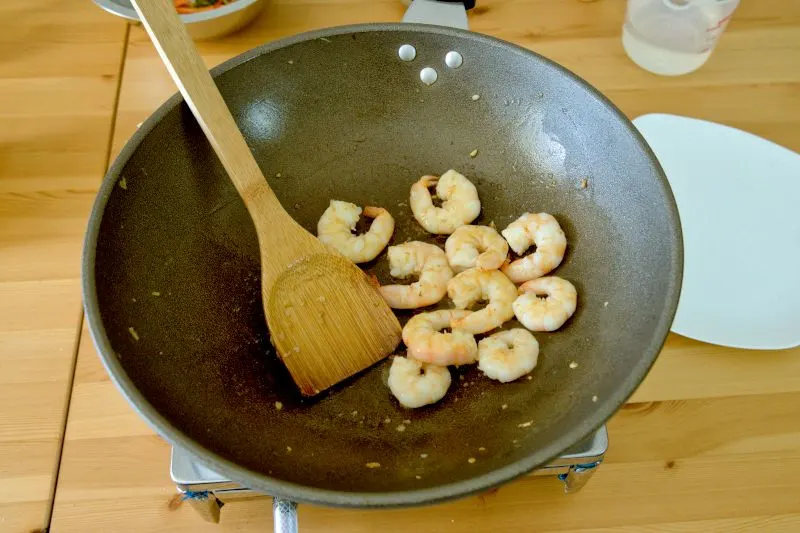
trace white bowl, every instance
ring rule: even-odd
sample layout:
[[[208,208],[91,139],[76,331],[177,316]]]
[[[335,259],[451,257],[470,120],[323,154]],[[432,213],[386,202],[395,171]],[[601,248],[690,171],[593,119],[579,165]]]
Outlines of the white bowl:
[[[188,32],[193,39],[202,40],[218,37],[237,31],[253,21],[265,4],[266,0],[237,0],[216,9],[190,14],[183,14],[179,16],[186,25]],[[139,21],[139,17],[129,0],[92,0],[101,8],[115,15],[131,20]]]

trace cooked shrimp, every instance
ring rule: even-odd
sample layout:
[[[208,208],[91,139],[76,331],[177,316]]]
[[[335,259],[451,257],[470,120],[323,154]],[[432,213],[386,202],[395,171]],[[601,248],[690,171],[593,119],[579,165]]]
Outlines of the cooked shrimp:
[[[457,227],[468,224],[477,218],[481,210],[481,206],[476,187],[466,177],[451,169],[439,178],[430,175],[424,176],[411,187],[410,198],[410,206],[416,219],[428,232],[436,234],[451,234]],[[433,203],[429,188],[435,185],[438,197],[443,201],[441,207],[436,207]]]
[[[416,408],[435,403],[444,397],[451,383],[451,376],[448,368],[401,357],[395,357],[390,368],[388,380],[388,385],[392,393],[405,408]]]
[[[536,244],[536,250],[531,254],[505,265],[502,270],[513,282],[519,283],[543,276],[558,266],[563,259],[567,243],[565,235],[558,222],[552,215],[545,213],[531,214],[527,212],[501,232],[510,246],[517,254],[522,255],[532,244]]]
[[[568,281],[555,276],[548,276],[528,281],[519,287],[520,295],[513,303],[514,314],[523,325],[532,331],[554,331],[561,327],[575,312],[577,303],[577,292],[574,286]]]
[[[442,329],[449,328],[452,320],[462,318],[470,314],[470,311],[460,310],[440,310],[416,315],[408,321],[402,331],[402,338],[408,349],[409,357],[423,362],[435,364],[441,366],[471,364],[477,360],[477,345],[473,335],[466,331],[454,328],[450,333],[442,333]]]
[[[359,235],[352,234],[363,210],[354,204],[336,200],[331,200],[330,204],[318,222],[318,236],[321,241],[331,246],[353,262],[360,263],[373,260],[383,249],[388,243],[394,231],[394,219],[387,210],[379,207],[364,207],[363,215],[374,220],[366,233]]]
[[[464,309],[479,301],[489,301],[485,308],[462,317],[455,317],[451,324],[453,328],[462,329],[474,334],[484,333],[500,326],[514,316],[512,304],[518,295],[515,285],[500,271],[484,271],[476,269],[469,269],[455,276],[447,285],[447,293],[457,308]]]
[[[445,249],[449,263],[456,272],[475,267],[485,270],[499,269],[506,260],[508,253],[508,245],[505,239],[493,228],[486,226],[467,225],[458,227],[446,240]]]
[[[448,281],[453,277],[453,272],[448,263],[444,251],[434,245],[416,241],[412,241],[396,246],[390,246],[388,250],[388,256],[390,264],[390,274],[397,278],[405,278],[414,274],[419,274],[419,281],[406,285],[388,285],[380,287],[379,291],[390,307],[397,309],[411,309],[431,305],[440,301],[446,293]]]
[[[505,383],[513,381],[530,372],[534,369],[538,361],[539,345],[535,337],[527,330],[520,328],[510,330],[501,331],[483,339],[478,343],[479,357],[478,368],[488,377]]]

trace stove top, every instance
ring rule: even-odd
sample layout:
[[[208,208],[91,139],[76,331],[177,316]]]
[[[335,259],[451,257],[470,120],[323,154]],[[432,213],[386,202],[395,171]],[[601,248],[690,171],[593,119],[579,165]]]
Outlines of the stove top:
[[[207,521],[218,522],[220,518],[220,509],[225,503],[245,497],[249,499],[258,496],[265,496],[223,476],[200,464],[196,459],[183,449],[173,447],[171,457],[171,477],[177,488],[183,495],[183,499],[189,502]],[[608,448],[608,430],[603,426],[591,436],[572,447],[555,459],[531,472],[531,476],[558,476],[564,483],[565,493],[575,493],[583,487],[602,461]]]

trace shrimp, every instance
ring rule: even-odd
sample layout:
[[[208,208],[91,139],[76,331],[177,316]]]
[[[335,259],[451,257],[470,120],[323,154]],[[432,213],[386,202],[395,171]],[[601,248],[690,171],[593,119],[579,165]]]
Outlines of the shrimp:
[[[457,308],[464,309],[478,301],[485,300],[489,302],[485,308],[462,317],[455,317],[451,324],[453,328],[462,329],[473,334],[483,333],[495,329],[514,316],[512,304],[518,295],[515,285],[500,271],[484,271],[476,269],[469,269],[455,276],[447,285],[447,293]]]
[[[476,187],[466,177],[451,169],[439,178],[430,175],[424,176],[410,188],[410,206],[416,219],[423,227],[427,231],[434,234],[451,234],[457,227],[468,224],[477,218],[481,210],[481,206]],[[435,207],[428,187],[436,185],[436,192],[439,198],[443,201],[441,207]]]
[[[353,235],[357,221],[362,213],[362,209],[354,204],[336,200],[331,200],[330,205],[319,220],[317,230],[320,241],[331,246],[347,258],[356,263],[361,263],[371,261],[385,248],[392,236],[395,224],[393,217],[385,208],[367,206],[363,210],[363,215],[374,220],[366,233],[359,235]]]
[[[461,271],[469,268],[476,267],[485,270],[494,270],[500,268],[507,258],[509,248],[505,239],[493,228],[486,226],[467,225],[458,227],[446,240],[445,249],[449,263],[455,271]]]
[[[554,331],[561,327],[575,312],[577,304],[577,292],[574,286],[568,281],[555,276],[548,276],[528,281],[519,287],[520,295],[514,302],[512,306],[516,317],[525,327],[532,331]]]
[[[506,383],[515,380],[533,370],[537,364],[539,351],[539,344],[535,337],[527,330],[520,328],[509,330],[501,331],[483,339],[478,343],[479,357],[478,368],[488,377]]]
[[[503,266],[502,270],[513,282],[520,283],[543,276],[558,266],[563,259],[567,243],[565,235],[558,222],[553,216],[546,213],[531,214],[525,213],[501,232],[510,246],[517,254],[521,255],[533,244],[537,245],[535,252]]]
[[[388,385],[392,393],[405,408],[416,408],[435,403],[444,397],[451,383],[451,376],[448,368],[401,357],[395,357],[390,368],[388,380]]]
[[[440,310],[416,315],[408,321],[402,331],[402,338],[408,349],[409,357],[424,362],[441,366],[471,364],[477,360],[477,345],[473,335],[466,331],[454,328],[450,333],[442,333],[441,330],[450,327],[451,321],[469,315],[471,311],[459,310]]]
[[[389,306],[395,309],[411,309],[431,305],[440,301],[446,293],[448,281],[453,277],[453,273],[448,263],[444,251],[434,245],[417,241],[411,241],[400,245],[388,247],[388,255],[392,277],[404,278],[414,274],[419,274],[419,281],[408,285],[388,285],[380,287],[379,291]]]

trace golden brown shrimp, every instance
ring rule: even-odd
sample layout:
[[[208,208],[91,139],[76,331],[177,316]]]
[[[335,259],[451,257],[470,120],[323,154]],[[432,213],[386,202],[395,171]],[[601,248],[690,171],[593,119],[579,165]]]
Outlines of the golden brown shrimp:
[[[512,306],[516,317],[524,326],[532,331],[554,331],[561,327],[575,312],[577,304],[577,292],[574,286],[568,281],[555,276],[548,276],[528,281],[519,287],[520,295],[514,302]]]
[[[459,272],[469,268],[476,267],[483,270],[492,270],[499,269],[506,260],[508,253],[508,245],[505,239],[494,229],[487,226],[467,225],[458,227],[446,240],[445,249],[449,262],[454,271]]]
[[[453,272],[448,263],[444,251],[434,245],[417,241],[412,241],[396,246],[389,246],[388,255],[392,276],[398,278],[405,278],[414,274],[419,274],[419,281],[406,285],[388,285],[380,287],[379,291],[390,307],[397,309],[411,309],[431,305],[440,301],[446,293],[448,281],[453,277]]]
[[[518,294],[515,286],[500,270],[486,271],[476,269],[470,269],[459,274],[447,283],[447,293],[457,308],[463,309],[479,301],[488,301],[486,307],[467,316],[454,318],[450,325],[454,328],[462,329],[474,334],[483,333],[499,327],[514,316],[512,305]]]
[[[530,372],[534,369],[538,361],[539,347],[538,342],[530,332],[520,327],[512,330],[502,331],[494,334],[481,340],[478,345],[479,357],[478,368],[488,377],[505,383],[513,381]]]
[[[451,376],[449,370],[445,367],[431,364],[404,357],[395,357],[390,368],[388,380],[388,385],[392,393],[405,408],[416,408],[435,403],[444,397],[451,383]]]
[[[411,187],[409,203],[415,218],[427,232],[437,234],[451,234],[457,227],[468,224],[477,218],[480,213],[481,207],[477,189],[466,177],[451,169],[439,178],[429,175],[423,177]],[[443,201],[441,207],[435,206],[429,190],[435,184],[438,197]]]
[[[362,209],[354,204],[336,200],[331,200],[330,205],[319,220],[317,230],[320,241],[331,246],[353,262],[360,263],[373,260],[383,249],[388,243],[393,233],[395,223],[393,217],[386,209],[368,206],[363,209],[363,215],[374,220],[366,233],[354,236],[353,231],[359,218],[362,213]]]
[[[477,360],[477,346],[474,336],[469,332],[455,328],[449,333],[440,332],[445,328],[449,328],[452,320],[462,318],[470,314],[470,311],[460,310],[440,310],[416,315],[407,322],[402,332],[402,338],[408,349],[408,356],[419,361],[441,366],[471,364]]]
[[[543,276],[558,266],[563,259],[567,244],[565,235],[558,222],[552,215],[545,213],[531,214],[527,212],[501,232],[514,252],[521,255],[532,245],[536,244],[536,250],[531,254],[503,266],[502,270],[513,282],[520,283]]]

